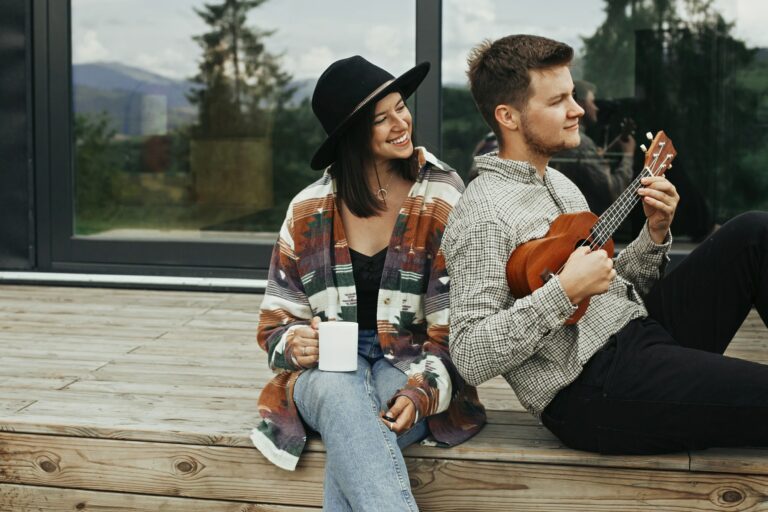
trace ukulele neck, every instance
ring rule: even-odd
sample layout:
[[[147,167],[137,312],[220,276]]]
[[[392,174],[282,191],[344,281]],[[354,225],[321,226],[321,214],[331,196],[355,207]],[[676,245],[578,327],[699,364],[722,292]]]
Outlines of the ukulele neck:
[[[645,177],[654,176],[649,168],[645,167],[642,171],[619,196],[609,208],[600,216],[592,229],[592,233],[594,244],[601,247],[610,239],[618,228],[627,217],[635,205],[639,202],[640,198],[637,192],[642,186],[640,180]]]

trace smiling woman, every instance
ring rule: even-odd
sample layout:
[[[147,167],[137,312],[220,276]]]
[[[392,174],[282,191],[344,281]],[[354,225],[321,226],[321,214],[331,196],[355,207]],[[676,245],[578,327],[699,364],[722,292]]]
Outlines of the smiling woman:
[[[311,167],[325,172],[291,201],[272,257],[267,292],[262,303],[257,336],[273,370],[282,370],[262,391],[258,406],[262,419],[250,436],[256,447],[275,464],[289,470],[296,466],[306,439],[305,425],[321,434],[327,451],[324,492],[324,510],[417,510],[400,449],[431,435],[444,446],[463,442],[480,429],[486,417],[474,388],[466,385],[456,372],[448,352],[448,278],[440,246],[448,215],[464,188],[455,171],[412,142],[413,122],[405,102],[429,73],[429,63],[422,63],[397,77],[357,55],[334,62],[320,77],[312,97],[312,108],[327,135],[311,159]],[[318,336],[320,321],[356,322],[359,328],[356,371],[335,373],[318,370],[319,346],[339,341]]]

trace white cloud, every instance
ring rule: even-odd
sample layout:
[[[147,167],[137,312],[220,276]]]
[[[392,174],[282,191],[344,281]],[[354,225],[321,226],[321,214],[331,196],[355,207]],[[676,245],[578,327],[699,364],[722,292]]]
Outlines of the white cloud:
[[[768,33],[765,29],[768,19],[768,3],[763,0],[722,0],[715,4],[715,8],[719,10],[727,21],[736,21],[734,31],[734,35],[739,38],[745,40],[748,46],[768,47]]]
[[[388,25],[376,25],[367,30],[365,42],[366,57],[375,64],[383,68],[396,76],[408,69],[413,65],[414,54],[413,49],[414,43],[412,34],[404,34],[402,28],[394,24]]]
[[[472,46],[484,39],[492,36],[488,31],[495,29],[497,11],[492,0],[476,0],[469,2],[462,0],[449,0],[444,7],[444,21],[448,22],[444,29],[444,40],[450,45]]]
[[[392,60],[397,58],[402,54],[404,39],[399,31],[394,26],[377,25],[369,29],[366,36],[365,46],[371,55],[375,55],[382,59]],[[407,42],[411,42],[409,38]]]
[[[358,53],[396,75],[414,65],[415,10],[412,6],[419,0],[390,0],[385,4],[377,0],[272,0],[253,10],[249,24],[264,29],[277,29],[276,33],[265,40],[268,51],[282,55],[285,68],[297,78],[316,78],[334,60]],[[72,0],[72,19],[74,63],[104,60],[116,61],[176,77],[187,77],[196,71],[201,49],[190,38],[209,30],[192,9],[202,5],[202,0],[175,0],[171,2],[152,0]],[[512,33],[536,33],[564,41],[578,49],[582,46],[579,35],[591,35],[605,19],[605,0],[538,0],[534,3],[517,0],[444,0],[443,8],[443,81],[447,83],[465,83],[466,59],[470,49],[484,39],[493,39]],[[716,0],[714,6],[735,22],[734,34],[753,46],[768,47],[768,0]]]
[[[108,60],[110,54],[100,41],[96,31],[92,30],[86,30],[77,37],[73,44],[74,50],[73,61],[77,63],[91,62]]]
[[[282,66],[297,79],[310,78],[316,78],[333,62],[339,58],[328,46],[316,46],[301,54],[297,55],[289,53],[285,54],[282,58]]]
[[[197,73],[197,63],[186,55],[176,49],[166,48],[161,51],[150,53],[143,52],[138,54],[131,64],[151,71],[160,75],[172,78],[181,79],[187,79]]]

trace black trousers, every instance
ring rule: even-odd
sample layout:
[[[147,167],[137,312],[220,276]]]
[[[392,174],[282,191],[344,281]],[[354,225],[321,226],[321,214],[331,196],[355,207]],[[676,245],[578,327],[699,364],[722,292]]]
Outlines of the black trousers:
[[[590,359],[577,379],[558,393],[542,414],[542,421],[564,444],[572,448],[609,454],[649,454],[719,446],[768,446],[768,366],[722,355],[752,307],[756,308],[764,323],[768,326],[768,212],[751,212],[739,216],[724,225],[687,257],[679,266],[657,283],[646,299],[649,318],[633,320]]]

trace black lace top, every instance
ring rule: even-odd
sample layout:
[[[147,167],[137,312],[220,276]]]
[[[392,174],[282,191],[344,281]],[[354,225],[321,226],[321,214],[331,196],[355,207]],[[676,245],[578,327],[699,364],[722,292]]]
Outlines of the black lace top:
[[[359,329],[376,329],[376,315],[378,296],[387,250],[386,248],[371,256],[364,255],[350,248],[354,279],[357,293],[357,319]]]

